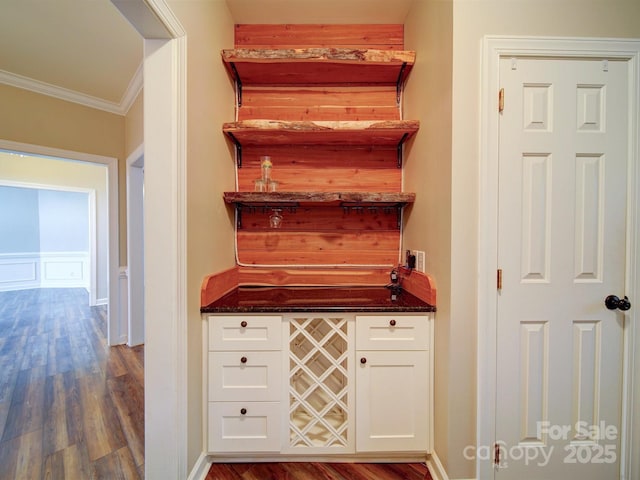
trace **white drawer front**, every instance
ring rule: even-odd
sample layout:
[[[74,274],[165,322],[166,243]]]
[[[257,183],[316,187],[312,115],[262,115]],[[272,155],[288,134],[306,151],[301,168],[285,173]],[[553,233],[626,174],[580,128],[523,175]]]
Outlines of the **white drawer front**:
[[[209,400],[222,401],[272,401],[279,400],[281,395],[282,357],[280,352],[248,351],[241,352],[209,352]]]
[[[211,402],[208,406],[209,423],[208,434],[208,445],[210,453],[227,452],[280,452],[281,444],[280,438],[281,424],[280,402]]]
[[[209,318],[209,350],[281,350],[281,343],[282,317],[278,316],[211,316]]]
[[[394,315],[364,316],[357,315],[356,320],[356,349],[361,350],[423,350],[428,349],[429,341],[429,318],[425,315]]]

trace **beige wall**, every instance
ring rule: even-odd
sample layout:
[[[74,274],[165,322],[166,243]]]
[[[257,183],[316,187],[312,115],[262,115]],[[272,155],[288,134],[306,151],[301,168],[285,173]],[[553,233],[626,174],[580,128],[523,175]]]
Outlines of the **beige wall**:
[[[143,129],[144,125],[143,120],[143,91],[140,92],[130,107],[125,117],[125,158],[128,158],[144,141]]]
[[[234,250],[234,226],[232,218],[222,199],[222,191],[236,190],[233,156],[222,134],[222,123],[234,120],[234,91],[220,58],[220,50],[233,47],[233,21],[225,3],[221,1],[194,0],[189,2],[169,1],[170,6],[187,32],[187,113],[187,217],[188,320],[188,334],[188,462],[189,471],[203,450],[202,385],[202,325],[200,314],[200,287],[206,275],[232,267],[235,263]]]
[[[0,84],[0,103],[2,110],[0,117],[0,138],[11,141],[117,158],[119,166],[119,181],[124,182],[126,170],[123,166],[125,138],[125,121],[123,116],[113,114],[20,89]],[[126,222],[124,205],[126,204],[124,183],[120,183],[119,193],[120,215],[120,265],[126,265]]]
[[[454,378],[451,373],[452,360],[464,346],[457,341],[452,341],[450,311],[451,279],[451,107],[453,2],[449,1],[415,1],[405,23],[405,48],[416,51],[416,63],[406,85],[404,104],[404,119],[420,119],[421,127],[413,142],[406,150],[404,181],[406,191],[416,192],[416,202],[405,216],[404,248],[420,249],[426,251],[426,269],[435,281],[437,290],[437,309],[435,327],[435,451],[445,466],[451,468],[448,464],[450,445],[457,438],[467,439],[474,429],[474,405],[467,399],[454,397],[451,393],[453,378],[471,387],[468,393],[473,394],[475,372],[466,372],[463,378]]]
[[[143,145],[144,140],[143,103],[143,91],[141,90],[127,112],[124,119],[125,123],[125,154],[122,162],[119,163],[119,168],[118,172],[120,188],[120,197],[121,201],[119,205],[120,251],[121,265],[127,265],[128,261],[127,240],[127,200],[126,196],[127,186],[127,159],[139,146]]]

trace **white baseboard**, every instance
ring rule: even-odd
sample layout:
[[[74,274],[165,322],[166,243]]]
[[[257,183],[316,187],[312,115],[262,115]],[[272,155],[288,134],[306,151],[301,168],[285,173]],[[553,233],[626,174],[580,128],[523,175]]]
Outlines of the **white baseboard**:
[[[426,463],[433,480],[450,480],[444,468],[437,455],[435,451],[429,455]]]
[[[203,452],[197,460],[193,468],[187,478],[187,480],[205,480],[209,470],[211,463],[208,456]]]
[[[435,452],[430,454],[427,460],[426,464],[429,471],[433,480],[454,480],[450,479],[446,471],[438,457]],[[477,480],[474,478],[469,478],[467,479],[454,479],[457,480]]]

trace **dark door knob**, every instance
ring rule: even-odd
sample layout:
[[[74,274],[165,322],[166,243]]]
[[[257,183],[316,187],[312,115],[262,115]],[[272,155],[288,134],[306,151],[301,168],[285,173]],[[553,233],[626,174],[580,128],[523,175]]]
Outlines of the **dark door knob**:
[[[618,309],[622,311],[626,311],[631,308],[631,304],[627,296],[622,299],[614,295],[608,295],[605,300],[605,305],[607,309],[612,310]]]

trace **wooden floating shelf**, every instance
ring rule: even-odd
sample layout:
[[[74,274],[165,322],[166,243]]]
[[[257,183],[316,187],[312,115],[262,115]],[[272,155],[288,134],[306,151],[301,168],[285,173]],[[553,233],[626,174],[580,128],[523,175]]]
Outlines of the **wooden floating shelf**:
[[[262,85],[395,85],[400,89],[415,62],[415,51],[336,48],[306,48],[300,49],[231,49],[222,51],[222,58],[234,79],[241,84]]]
[[[265,212],[280,209],[293,213],[300,207],[341,207],[345,212],[374,213],[397,214],[396,228],[401,229],[401,210],[409,204],[415,203],[415,193],[410,193],[334,192],[224,192],[224,202],[235,205],[237,216],[237,227],[242,230],[242,212],[244,208],[252,211],[259,209]]]
[[[406,141],[419,130],[420,121],[415,120],[363,121],[291,121],[269,120],[245,120],[236,122],[227,123],[223,124],[223,132],[235,142],[244,145],[360,145],[397,147]]]
[[[293,121],[267,120],[246,120],[228,123],[223,124],[223,132],[235,145],[237,149],[237,166],[242,167],[242,146],[279,145],[367,146],[397,148],[398,168],[402,167],[402,145],[419,130],[420,122],[415,120],[361,121]]]
[[[229,204],[233,204],[251,207],[284,207],[337,206],[349,208],[368,207],[403,207],[415,201],[415,193],[402,193],[342,192],[224,192],[224,201]]]

